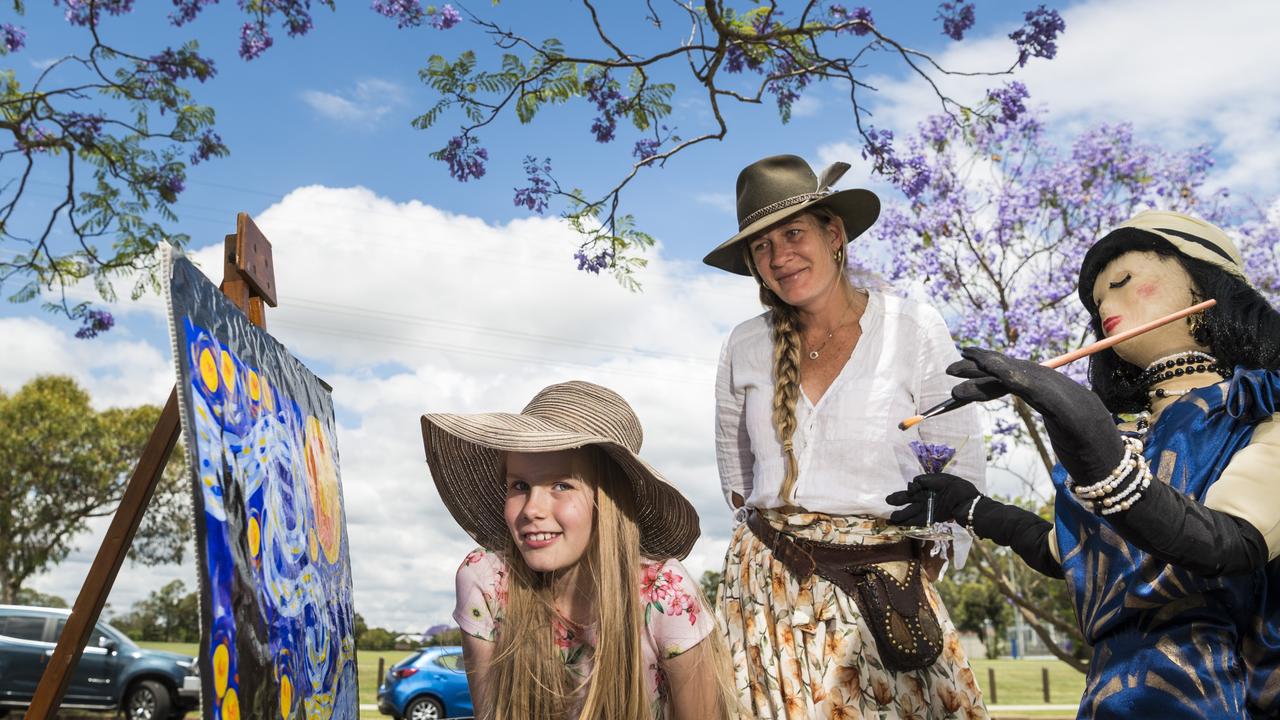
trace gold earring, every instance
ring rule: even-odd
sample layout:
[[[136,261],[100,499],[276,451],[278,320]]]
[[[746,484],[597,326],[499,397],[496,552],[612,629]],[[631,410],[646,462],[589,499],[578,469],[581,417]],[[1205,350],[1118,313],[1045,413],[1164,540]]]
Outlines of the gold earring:
[[[1206,324],[1203,310],[1194,314],[1188,317],[1189,330],[1193,338],[1198,338],[1204,331]]]

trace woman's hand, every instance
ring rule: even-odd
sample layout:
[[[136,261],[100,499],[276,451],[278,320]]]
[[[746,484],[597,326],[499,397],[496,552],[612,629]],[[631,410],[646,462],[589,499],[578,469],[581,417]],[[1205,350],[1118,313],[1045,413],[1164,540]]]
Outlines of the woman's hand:
[[[1040,413],[1058,459],[1076,482],[1083,485],[1092,484],[1108,476],[1124,458],[1124,445],[1111,414],[1096,394],[1055,370],[1028,361],[1012,358],[997,352],[967,347],[961,353],[964,359],[947,367],[948,374],[968,380],[954,387],[951,394],[958,399],[977,402],[995,399],[1011,392]]]

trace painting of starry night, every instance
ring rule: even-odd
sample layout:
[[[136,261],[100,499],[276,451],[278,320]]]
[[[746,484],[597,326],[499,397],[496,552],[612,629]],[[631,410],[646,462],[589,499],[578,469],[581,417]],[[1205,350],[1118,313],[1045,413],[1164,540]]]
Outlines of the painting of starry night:
[[[177,255],[168,264],[167,302],[177,370],[183,434],[194,488],[202,627],[199,659],[202,682],[202,710],[205,720],[273,719],[354,720],[359,718],[351,573],[330,389],[266,332],[255,326],[188,260]]]

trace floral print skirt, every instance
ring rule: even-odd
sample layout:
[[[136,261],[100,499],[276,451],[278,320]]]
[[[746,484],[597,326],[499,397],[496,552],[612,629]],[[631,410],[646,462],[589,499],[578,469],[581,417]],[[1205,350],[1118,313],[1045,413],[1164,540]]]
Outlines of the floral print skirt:
[[[886,670],[879,659],[875,642],[854,600],[830,582],[815,574],[800,582],[743,523],[738,525],[727,554],[723,581],[718,595],[717,612],[728,636],[742,713],[749,717],[794,720],[814,718],[934,720],[951,719],[977,720],[989,718],[978,684],[959,643],[959,636],[932,584],[926,578],[925,587],[944,633],[943,655],[928,669],[897,673]],[[775,528],[804,539],[847,544],[880,544],[902,539],[901,531],[875,519],[807,513],[786,515],[768,510],[758,510]],[[904,575],[907,563],[889,563],[888,571]]]

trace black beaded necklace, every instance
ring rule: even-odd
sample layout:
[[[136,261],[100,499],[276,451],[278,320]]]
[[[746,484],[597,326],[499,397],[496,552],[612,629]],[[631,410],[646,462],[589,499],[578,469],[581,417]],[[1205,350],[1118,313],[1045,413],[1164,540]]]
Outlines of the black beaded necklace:
[[[1149,388],[1154,385],[1176,377],[1202,373],[1213,372],[1225,378],[1229,375],[1226,368],[1220,364],[1214,356],[1198,351],[1187,351],[1158,360],[1147,367],[1140,376],[1140,381]]]

